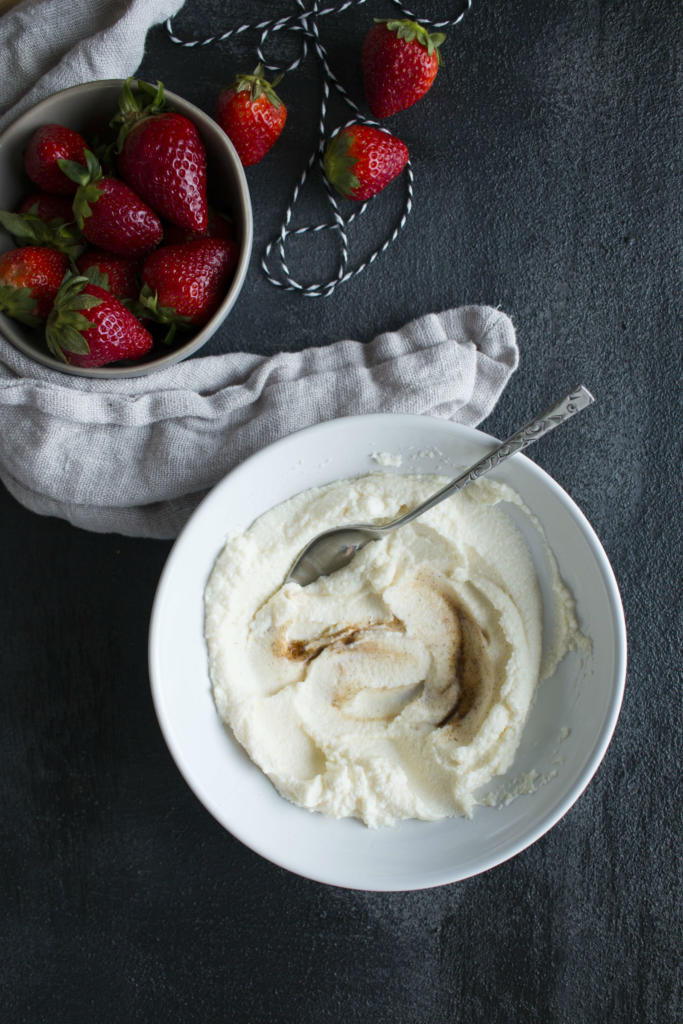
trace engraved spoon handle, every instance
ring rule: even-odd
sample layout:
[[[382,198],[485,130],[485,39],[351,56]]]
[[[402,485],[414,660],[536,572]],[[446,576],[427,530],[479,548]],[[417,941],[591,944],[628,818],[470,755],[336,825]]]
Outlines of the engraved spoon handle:
[[[507,459],[516,452],[520,451],[594,402],[594,396],[583,386],[579,386],[516,432],[458,477],[433,495],[417,508],[381,528],[383,530],[393,529],[411,521]]]

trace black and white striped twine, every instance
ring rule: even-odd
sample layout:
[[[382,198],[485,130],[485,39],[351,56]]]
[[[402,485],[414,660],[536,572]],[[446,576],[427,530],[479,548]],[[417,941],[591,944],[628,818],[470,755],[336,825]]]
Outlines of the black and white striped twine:
[[[336,77],[329,64],[326,50],[319,33],[319,19],[332,14],[340,14],[350,7],[362,4],[367,0],[346,0],[337,6],[321,7],[320,0],[309,0],[309,6],[305,7],[305,0],[295,0],[298,10],[290,15],[253,24],[245,24],[202,39],[181,39],[174,33],[171,19],[166,20],[166,28],[171,40],[177,45],[189,48],[211,46],[248,31],[261,32],[256,49],[257,58],[268,71],[287,73],[296,69],[307,56],[310,42],[322,66],[323,80],[317,148],[311,155],[295,187],[278,235],[266,247],[261,262],[263,272],[270,283],[287,291],[295,291],[307,297],[330,296],[338,286],[364,270],[394,242],[404,227],[413,205],[413,170],[409,160],[406,169],[406,197],[400,218],[389,237],[365,259],[356,266],[349,269],[350,250],[347,228],[367,210],[367,200],[354,212],[346,216],[341,213],[338,198],[323,173],[322,161],[326,143],[348,125],[360,122],[389,133],[386,128],[364,115]],[[330,230],[337,232],[341,249],[336,276],[328,281],[303,284],[295,279],[290,272],[285,251],[288,237]],[[307,180],[316,163],[320,168],[331,210],[332,221],[296,228],[290,227],[294,210]],[[269,36],[280,31],[300,33],[300,55],[284,68],[268,62],[263,51]],[[328,134],[325,127],[331,86],[354,113],[351,119]],[[410,11],[398,0],[391,0],[404,17],[434,29],[456,26],[471,8],[472,0],[463,0],[462,10],[454,19],[435,21],[418,16]],[[281,277],[275,277],[271,271],[272,261],[277,261]]]

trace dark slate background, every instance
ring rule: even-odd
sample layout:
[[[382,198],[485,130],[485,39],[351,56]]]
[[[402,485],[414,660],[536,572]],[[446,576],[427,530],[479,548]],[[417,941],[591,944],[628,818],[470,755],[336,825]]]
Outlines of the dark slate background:
[[[410,1024],[481,1021],[649,1022],[681,1019],[676,967],[679,950],[676,730],[681,717],[674,661],[680,642],[678,489],[680,345],[677,295],[676,40],[681,8],[672,0],[508,0],[475,0],[473,9],[447,39],[444,67],[427,99],[388,122],[410,147],[416,170],[416,212],[390,254],[327,300],[307,300],[275,290],[261,275],[257,257],[274,232],[315,135],[318,74],[311,60],[280,86],[291,117],[277,150],[249,173],[257,237],[252,269],[233,314],[205,351],[275,351],[351,337],[365,339],[428,311],[477,301],[501,306],[516,323],[522,363],[485,428],[499,436],[578,380],[592,388],[599,403],[570,427],[545,439],[532,456],[571,493],[598,531],[620,581],[629,631],[630,663],[623,711],[605,761],[580,801],[550,833],[518,857],[480,877],[431,891],[387,895],[338,890],[296,877],[259,858],[221,829],[185,786],[164,745],[151,707],[146,666],[146,631],[153,593],[169,544],[90,534],[28,512],[1,493],[2,663],[0,697],[0,904],[0,977],[4,1020],[16,1022],[212,1021]],[[254,65],[255,34],[203,51],[180,50],[159,27],[150,33],[142,71],[211,112],[220,86]],[[322,25],[333,64],[353,95],[362,100],[357,54],[372,17],[395,13],[389,2],[372,1]],[[294,3],[193,0],[176,20],[178,32],[199,35],[294,10]],[[400,207],[401,185],[378,200],[355,238],[359,253],[370,251]],[[291,265],[310,278],[333,254],[322,247],[297,250]],[[417,14],[453,16],[460,6],[416,2]],[[298,224],[318,211],[319,184],[301,207]],[[293,53],[293,45],[276,38],[268,52]]]

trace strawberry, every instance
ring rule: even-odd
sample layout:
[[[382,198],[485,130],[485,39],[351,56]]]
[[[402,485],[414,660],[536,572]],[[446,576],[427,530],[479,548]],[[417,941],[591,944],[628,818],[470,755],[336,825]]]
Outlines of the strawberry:
[[[64,159],[84,163],[87,144],[81,135],[69,128],[56,124],[49,124],[38,128],[29,141],[24,157],[24,166],[29,178],[45,192],[61,195],[70,195],[76,192],[76,184],[64,175],[58,164],[59,159]]]
[[[209,207],[207,229],[203,232],[195,232],[171,224],[164,226],[164,233],[163,244],[181,244],[201,238],[220,238],[234,241],[235,235],[233,223],[228,216]]]
[[[115,178],[103,176],[99,162],[92,152],[86,150],[86,167],[70,161],[59,160],[60,168],[79,185],[73,201],[73,209],[76,223],[84,236],[91,244],[123,256],[137,256],[148,252],[160,242],[163,235],[161,223],[155,212],[147,206],[129,186]]]
[[[164,246],[148,256],[144,263],[142,273],[143,287],[140,294],[140,302],[145,312],[158,322],[172,325],[166,340],[171,341],[176,326],[189,327],[204,324],[215,311],[224,296],[227,284],[236,264],[239,250],[235,242],[219,239],[199,239],[185,244]]]
[[[379,192],[403,170],[409,158],[408,149],[402,141],[386,132],[366,125],[354,124],[343,129],[328,143],[324,156],[325,175],[330,183],[342,196],[355,200],[366,200]]]
[[[159,82],[156,88],[139,80],[137,93],[133,94],[129,79],[122,90],[119,100],[119,113],[111,123],[121,125],[117,142],[119,174],[156,212],[170,222],[199,233],[206,229],[208,219],[206,193],[206,153],[200,136],[192,121],[181,115],[164,111],[163,85]]]
[[[367,34],[362,51],[362,64],[366,99],[374,117],[381,118],[389,116],[414,104],[429,90],[437,73],[440,62],[439,46],[445,41],[445,34],[439,32],[431,34],[415,20],[386,20],[374,19],[377,23]]]
[[[216,120],[233,144],[244,167],[258,163],[273,145],[283,130],[287,116],[286,107],[275,92],[274,87],[282,76],[278,77],[272,85],[264,77],[264,66],[259,63],[252,75],[244,74],[237,75],[235,81],[220,93],[217,102]]]
[[[71,275],[64,282],[57,295],[46,325],[46,337],[48,348],[58,358],[72,365],[82,367],[97,367],[121,360],[138,360],[153,347],[153,337],[123,304],[107,290],[91,282],[87,276]]]
[[[30,326],[37,326],[48,317],[69,264],[66,256],[52,249],[35,246],[27,246],[0,254],[0,311]]]
[[[139,277],[141,269],[141,261],[135,258],[121,255],[97,249],[88,249],[77,259],[76,264],[80,274],[84,274],[93,267],[102,275],[100,280],[94,281],[110,291],[116,298],[133,300],[137,299],[139,291]]]
[[[69,223],[73,221],[72,203],[70,199],[64,196],[59,196],[46,193],[36,193],[27,197],[20,205],[16,211],[21,214],[29,214],[38,218],[46,223],[58,220],[63,223]]]

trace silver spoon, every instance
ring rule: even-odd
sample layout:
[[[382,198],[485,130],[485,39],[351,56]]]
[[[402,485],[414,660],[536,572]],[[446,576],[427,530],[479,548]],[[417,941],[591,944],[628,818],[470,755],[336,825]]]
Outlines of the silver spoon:
[[[579,386],[551,407],[528,423],[484,457],[413,510],[384,525],[353,524],[328,530],[318,535],[305,546],[294,561],[284,582],[294,581],[305,587],[321,576],[328,575],[344,567],[365,545],[410,522],[507,459],[516,452],[523,449],[594,402],[594,398],[584,386]]]

